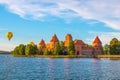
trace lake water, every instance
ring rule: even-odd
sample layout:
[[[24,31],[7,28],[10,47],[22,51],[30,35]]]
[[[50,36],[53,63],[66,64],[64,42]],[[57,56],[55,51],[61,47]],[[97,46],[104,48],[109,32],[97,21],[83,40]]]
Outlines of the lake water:
[[[65,58],[54,58],[56,59],[48,58],[36,58],[18,57],[13,57],[9,55],[2,55],[1,53],[0,58],[0,80],[120,80],[120,60],[116,60],[102,59],[103,60],[98,59],[80,58],[69,59]]]

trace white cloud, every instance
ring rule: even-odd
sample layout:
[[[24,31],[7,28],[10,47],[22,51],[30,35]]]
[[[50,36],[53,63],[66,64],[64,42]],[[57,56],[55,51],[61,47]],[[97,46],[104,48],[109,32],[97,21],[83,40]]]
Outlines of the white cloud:
[[[120,8],[119,3],[120,5],[120,0],[26,0],[28,1],[24,0],[0,0],[0,4],[5,5],[7,9],[11,12],[16,14],[23,18],[41,19],[42,19],[47,16],[54,16],[58,17],[67,18],[81,17],[85,19],[88,19],[97,20],[101,22],[102,22],[109,27],[113,28],[114,29],[120,30]]]
[[[89,32],[90,34],[95,35],[99,35],[100,40],[101,40],[103,45],[108,44],[110,43],[108,42],[110,42],[112,38],[118,38],[116,39],[120,40],[120,32],[98,32],[93,31]],[[92,42],[93,39],[89,38],[90,39],[85,39],[87,40],[85,41]]]
[[[4,51],[12,51],[17,45],[13,42],[11,42],[6,39],[4,39],[6,38],[2,36],[4,35],[1,35],[0,40],[0,52],[1,50]]]
[[[1,43],[0,48],[0,52],[1,50],[4,51],[12,51],[15,47],[17,45],[12,44],[8,43],[10,44],[6,43]]]

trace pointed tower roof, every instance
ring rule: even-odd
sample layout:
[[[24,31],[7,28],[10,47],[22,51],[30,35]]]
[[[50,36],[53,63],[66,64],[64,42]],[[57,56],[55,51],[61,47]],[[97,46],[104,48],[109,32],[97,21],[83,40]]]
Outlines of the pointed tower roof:
[[[95,39],[93,42],[93,44],[97,43],[102,44],[102,43],[97,35]]]
[[[58,38],[57,37],[55,33],[52,37],[51,41],[49,42],[59,42]]]
[[[41,46],[45,46],[45,41],[42,39],[39,44]]]

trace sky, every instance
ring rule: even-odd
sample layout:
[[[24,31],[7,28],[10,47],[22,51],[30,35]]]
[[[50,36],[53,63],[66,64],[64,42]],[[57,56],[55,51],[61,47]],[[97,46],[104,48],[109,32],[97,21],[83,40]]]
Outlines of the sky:
[[[0,50],[10,51],[14,49],[15,47],[16,46],[22,43],[22,44],[26,44],[31,41],[35,42],[37,44],[39,43],[41,39],[44,39],[46,43],[48,43],[53,35],[56,34],[60,41],[64,41],[65,37],[67,33],[72,35],[73,39],[73,40],[78,39],[82,40],[87,44],[92,44],[92,42],[96,36],[99,36],[100,40],[101,40],[103,45],[107,43],[109,44],[110,40],[115,37],[120,41],[120,0],[0,0]],[[14,36],[9,42],[6,37],[6,35],[5,37],[6,32],[13,32]]]

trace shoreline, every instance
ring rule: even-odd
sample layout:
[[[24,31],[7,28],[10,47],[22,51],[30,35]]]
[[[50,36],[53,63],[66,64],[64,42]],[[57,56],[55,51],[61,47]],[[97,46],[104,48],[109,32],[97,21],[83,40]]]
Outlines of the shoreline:
[[[96,57],[101,58],[119,58],[120,60],[120,55],[109,55],[111,54],[105,55],[106,54],[102,55],[99,55]]]
[[[27,55],[29,56],[23,55],[11,55],[14,57],[30,57],[43,58],[98,58],[96,57],[90,57],[82,56],[70,55]]]
[[[97,57],[89,56],[83,56],[69,55],[27,55],[29,56],[23,55],[11,55],[14,57],[30,57],[43,58],[107,58],[120,59],[120,55],[98,55]]]
[[[42,58],[96,58],[100,59],[101,58],[105,58],[116,59],[120,59],[120,55],[115,55],[105,54],[97,55],[96,57],[92,56],[84,56],[70,55],[27,55],[29,56],[25,55],[13,55],[9,52],[7,53],[0,53],[2,56],[2,54],[6,54],[7,55],[8,54],[14,57],[29,57]]]

